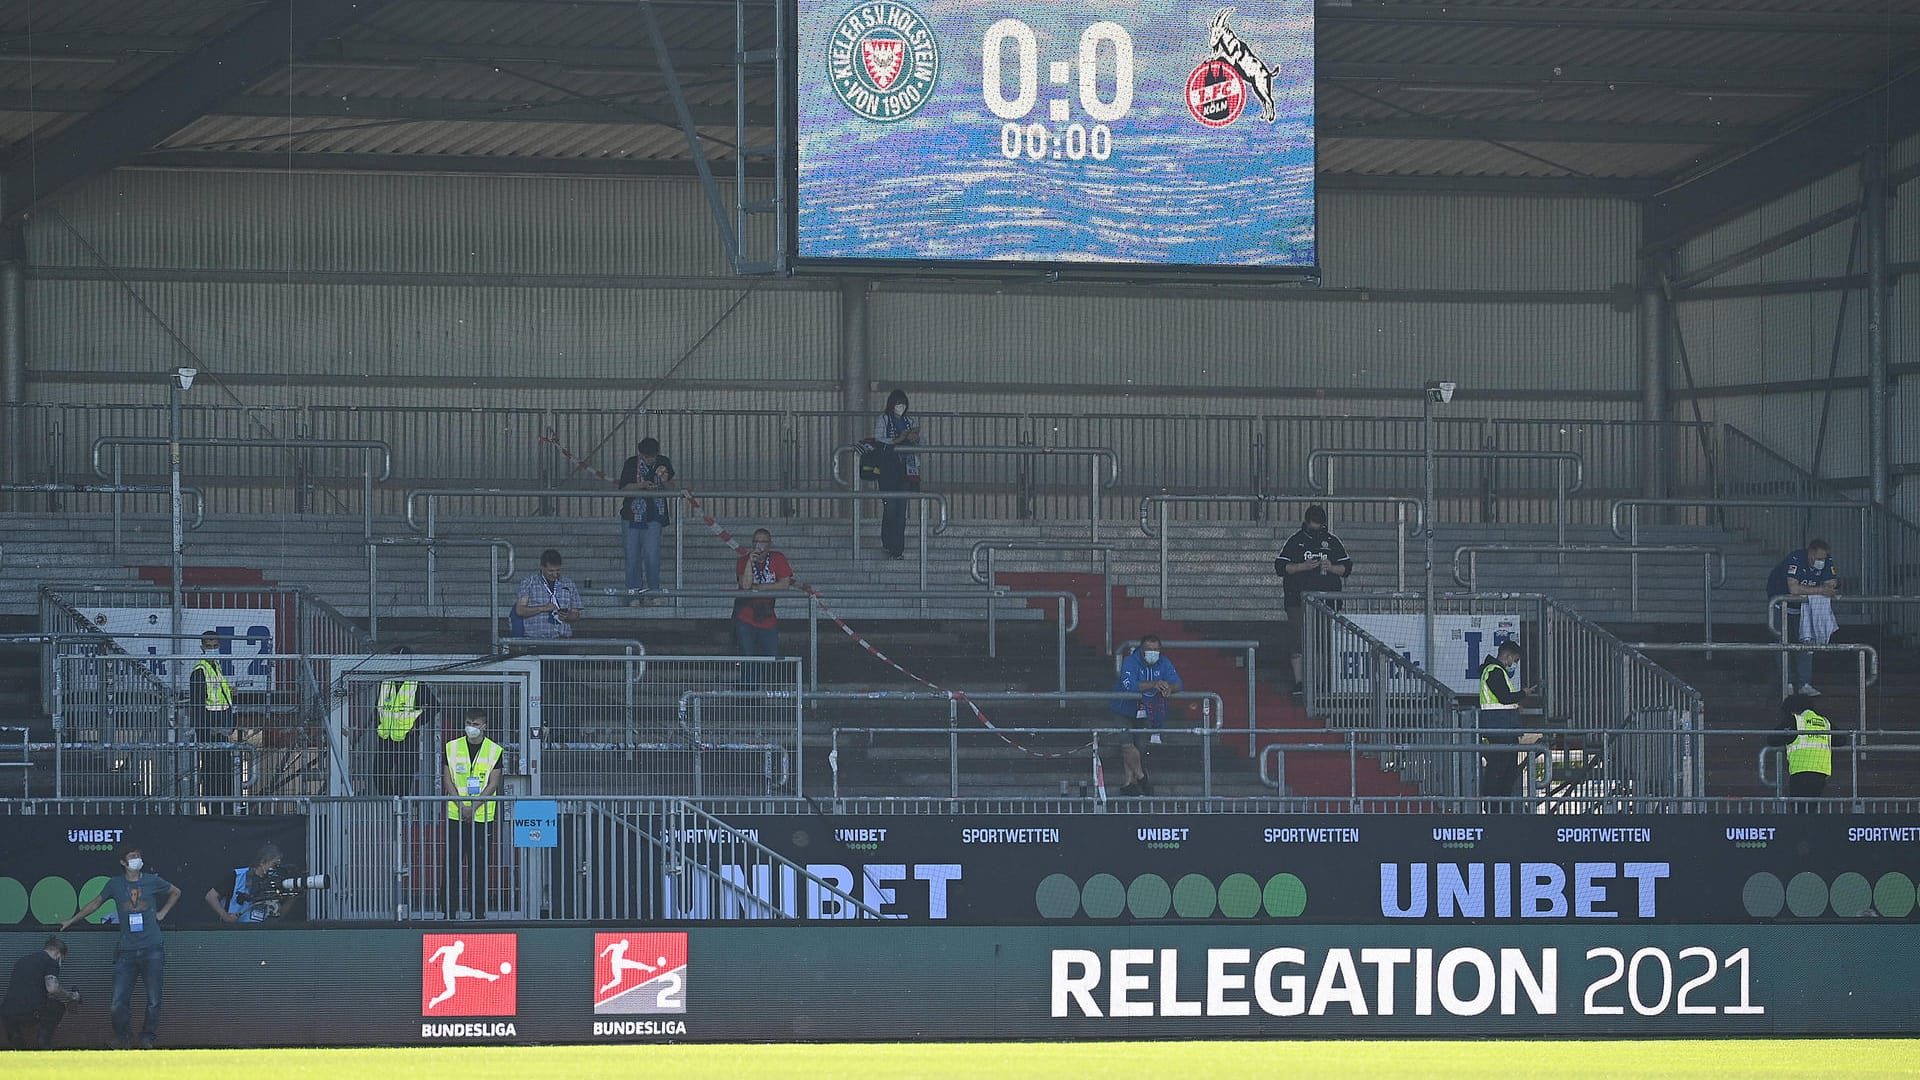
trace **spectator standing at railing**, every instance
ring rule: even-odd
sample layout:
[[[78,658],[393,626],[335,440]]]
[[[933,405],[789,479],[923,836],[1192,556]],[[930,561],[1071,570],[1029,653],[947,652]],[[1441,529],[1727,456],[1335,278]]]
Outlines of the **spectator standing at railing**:
[[[1826,540],[1816,537],[1808,540],[1805,547],[1789,553],[1769,574],[1767,589],[1770,607],[1774,598],[1784,596],[1833,598],[1840,595],[1836,564],[1832,557],[1831,546]],[[1814,654],[1808,650],[1793,654],[1794,686],[1799,696],[1817,696],[1821,693],[1811,684]],[[1806,602],[1787,607],[1788,641],[1803,641],[1802,626]]]
[[[884,410],[876,422],[872,442],[890,449],[882,457],[879,475],[880,491],[919,492],[921,484],[920,462],[917,455],[902,449],[920,442],[921,434],[917,419],[909,415],[909,400],[903,390],[895,389],[888,396]],[[884,506],[881,533],[882,545],[887,557],[896,560],[904,558],[907,503],[911,500],[887,499]]]
[[[512,636],[543,639],[564,639],[573,637],[575,623],[582,617],[583,609],[579,592],[573,580],[563,573],[563,557],[556,549],[547,549],[541,553],[539,571],[524,578],[518,588],[510,622]]]
[[[743,592],[754,594],[785,591],[794,587],[794,573],[785,555],[773,548],[770,531],[762,528],[753,532],[749,549],[740,555],[736,563],[736,584]],[[772,598],[745,596],[735,601],[733,616],[735,642],[741,656],[779,658],[780,652],[776,604]],[[742,683],[756,685],[764,680],[764,665],[749,662],[743,668]]]
[[[1130,735],[1128,741],[1122,745],[1123,783],[1120,794],[1134,796],[1155,794],[1144,768],[1141,740],[1144,733],[1148,746],[1162,745],[1162,732],[1166,725],[1170,697],[1182,689],[1183,683],[1172,661],[1164,655],[1162,639],[1152,634],[1141,638],[1140,645],[1123,659],[1116,689],[1130,696],[1112,702],[1111,710],[1127,718]]]
[[[1491,748],[1482,754],[1481,795],[1488,799],[1487,811],[1491,813],[1511,813],[1514,809],[1511,803],[1520,770],[1521,753],[1515,748],[1538,737],[1522,733],[1522,698],[1538,688],[1519,688],[1517,671],[1524,653],[1518,642],[1510,640],[1500,644],[1495,655],[1486,657],[1481,665],[1479,689],[1479,725],[1481,742]]]
[[[220,666],[223,639],[215,631],[206,631],[200,638],[201,655],[192,668],[189,681],[189,701],[194,723],[194,740],[203,743],[225,743],[234,741],[236,736],[233,723],[234,690]],[[196,754],[201,792],[209,796],[230,796],[234,794],[234,753],[230,750],[201,750]]]
[[[629,606],[643,606],[647,594],[661,592],[660,568],[662,531],[671,521],[670,498],[656,497],[624,499],[619,510],[624,541],[625,579]],[[658,440],[650,436],[638,442],[636,453],[623,463],[618,485],[622,491],[655,491],[671,489],[675,476],[672,461],[661,453]]]
[[[1306,509],[1301,527],[1287,540],[1274,563],[1275,573],[1283,579],[1283,596],[1286,617],[1282,625],[1283,648],[1289,658],[1293,680],[1292,691],[1296,696],[1304,692],[1301,667],[1301,626],[1304,597],[1307,593],[1340,592],[1354,564],[1339,538],[1330,532],[1326,507],[1316,504]]]
[[[1849,746],[1846,733],[1833,732],[1831,722],[1816,710],[1810,697],[1804,694],[1791,694],[1782,701],[1779,729],[1767,739],[1770,746],[1786,746],[1787,795],[1797,799],[1820,798],[1832,774],[1832,749]]]

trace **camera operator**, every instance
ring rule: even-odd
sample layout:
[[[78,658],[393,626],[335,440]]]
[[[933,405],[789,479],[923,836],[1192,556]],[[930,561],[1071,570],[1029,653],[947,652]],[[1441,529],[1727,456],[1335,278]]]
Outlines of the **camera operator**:
[[[262,846],[251,866],[235,868],[231,893],[223,898],[217,888],[210,888],[205,895],[205,901],[224,924],[257,925],[284,913],[283,906],[298,901],[299,893],[289,893],[276,887],[274,876],[282,861],[282,853],[276,844],[268,843]]]
[[[49,936],[41,949],[23,956],[14,964],[4,997],[0,1002],[0,1019],[9,1045],[16,1049],[51,1050],[54,1031],[62,1020],[68,1007],[79,1007],[81,994],[60,985],[59,976],[68,948],[59,936]]]

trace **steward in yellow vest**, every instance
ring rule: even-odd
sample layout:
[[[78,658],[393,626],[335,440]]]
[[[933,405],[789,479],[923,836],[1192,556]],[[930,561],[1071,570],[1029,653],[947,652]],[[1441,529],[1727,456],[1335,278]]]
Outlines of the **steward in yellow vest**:
[[[443,784],[447,795],[448,860],[444,880],[444,909],[449,919],[484,918],[488,907],[490,853],[493,841],[490,825],[495,820],[497,803],[485,797],[498,793],[502,782],[502,747],[486,736],[487,712],[478,708],[466,710],[464,735],[445,744]]]
[[[1785,760],[1788,796],[1795,798],[1816,798],[1822,796],[1833,771],[1833,749],[1848,746],[1847,734],[1833,732],[1831,722],[1817,711],[1810,695],[1792,694],[1782,700],[1781,720],[1776,733],[1768,737],[1769,746],[1786,746]]]

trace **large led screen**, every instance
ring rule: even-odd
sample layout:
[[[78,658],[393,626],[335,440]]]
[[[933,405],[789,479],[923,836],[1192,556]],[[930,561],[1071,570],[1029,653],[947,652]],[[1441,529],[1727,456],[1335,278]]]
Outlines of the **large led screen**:
[[[804,262],[1074,269],[1308,271],[1316,267],[1313,0],[1245,0],[1233,7],[1160,0],[910,0],[798,0],[796,256]]]

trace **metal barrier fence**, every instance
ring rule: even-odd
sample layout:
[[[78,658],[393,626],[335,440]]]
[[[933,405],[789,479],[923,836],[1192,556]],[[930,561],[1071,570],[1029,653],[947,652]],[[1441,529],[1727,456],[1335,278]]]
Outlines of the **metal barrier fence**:
[[[1321,719],[1329,729],[1354,732],[1368,752],[1396,744],[1419,745],[1439,742],[1438,735],[1472,726],[1476,710],[1461,705],[1456,694],[1405,655],[1340,614],[1340,600],[1321,594],[1308,594],[1300,608],[1301,669],[1304,685],[1303,703],[1309,715]],[[1408,750],[1397,756],[1397,771],[1426,797],[1461,798],[1477,793],[1477,782],[1467,786],[1451,750]]]
[[[1437,616],[1512,616],[1526,655],[1526,679],[1540,683],[1544,727],[1549,730],[1601,731],[1658,725],[1703,728],[1704,704],[1699,692],[1649,659],[1634,645],[1622,641],[1577,612],[1539,594],[1485,593],[1436,597]],[[1384,729],[1411,740],[1431,728],[1469,726],[1443,717],[1477,712],[1470,698],[1431,678],[1398,649],[1350,623],[1355,615],[1388,615],[1407,620],[1409,642],[1417,639],[1423,608],[1420,594],[1349,593],[1309,597],[1301,633],[1308,714],[1327,718],[1329,728]],[[1640,794],[1663,798],[1688,798],[1704,792],[1704,757],[1695,752],[1670,761],[1647,759],[1643,770],[1625,777]],[[1466,640],[1441,641],[1449,652],[1442,662],[1461,661],[1462,675],[1477,670],[1481,656],[1468,656]],[[1480,647],[1489,654],[1496,645],[1490,624]],[[1388,680],[1372,677],[1379,669],[1395,673]],[[1321,650],[1309,664],[1308,648]]]
[[[1335,463],[1344,459],[1359,462],[1361,476],[1373,479],[1373,484],[1349,482],[1349,489],[1387,491],[1419,489],[1422,485],[1380,475],[1386,463],[1396,461],[1423,463],[1432,459],[1436,470],[1436,501],[1444,489],[1438,486],[1439,463],[1447,461],[1481,462],[1483,471],[1479,486],[1483,521],[1502,521],[1502,507],[1515,496],[1541,489],[1531,483],[1516,488],[1501,481],[1507,479],[1504,470],[1524,469],[1535,463],[1553,464],[1554,505],[1550,522],[1557,527],[1557,542],[1566,544],[1566,530],[1571,520],[1568,496],[1585,489],[1585,461],[1577,452],[1550,450],[1446,449],[1399,449],[1364,447],[1316,448],[1308,454],[1309,486],[1332,496],[1338,492]]]
[[[1898,612],[1908,609],[1920,610],[1920,596],[1880,595],[1842,595],[1830,598],[1836,613],[1851,608],[1891,608]],[[1803,606],[1807,598],[1803,596],[1770,597],[1768,611],[1768,627],[1782,645],[1797,644],[1788,640],[1791,621],[1787,617],[1787,608]],[[1782,649],[1779,662],[1782,697],[1789,692],[1792,686],[1789,669],[1789,651]],[[1889,622],[1914,621],[1917,616],[1909,615],[1905,621],[1894,617]]]
[[[659,922],[689,919],[879,918],[878,910],[853,892],[855,883],[828,881],[683,799],[610,797],[557,799],[557,827],[553,847],[523,848],[513,844],[513,800],[497,800],[493,823],[463,830],[449,819],[447,800],[435,796],[310,802],[310,865],[327,868],[331,887],[308,894],[313,922],[469,920],[474,919]]]
[[[1718,545],[1568,544],[1477,543],[1456,546],[1452,559],[1451,570],[1455,582],[1478,594],[1479,554],[1552,554],[1560,557],[1563,564],[1565,554],[1629,556],[1633,563],[1629,578],[1629,611],[1638,615],[1640,607],[1640,587],[1639,558],[1644,555],[1700,555],[1702,560],[1701,596],[1705,638],[1713,641],[1713,590],[1727,585],[1726,555]],[[1463,554],[1469,558],[1464,574],[1460,561]],[[1718,558],[1719,572],[1716,580],[1712,567]]]
[[[1405,591],[1406,581],[1408,519],[1411,514],[1414,534],[1419,536],[1425,527],[1421,499],[1396,496],[1269,495],[1263,494],[1156,494],[1142,497],[1139,504],[1139,523],[1142,533],[1158,540],[1158,582],[1159,606],[1163,612],[1170,611],[1174,594],[1170,564],[1171,507],[1182,505],[1208,506],[1230,504],[1248,504],[1260,509],[1269,504],[1298,503],[1363,507],[1390,507],[1394,512],[1396,544],[1396,590]]]
[[[184,405],[184,434],[191,438],[381,441],[396,448],[394,485],[562,488],[592,484],[540,441],[548,435],[612,473],[642,435],[656,436],[688,482],[716,488],[827,488],[819,464],[838,446],[870,431],[876,414],[823,410],[655,410],[327,405],[229,407]],[[1307,486],[1304,464],[1315,447],[1419,448],[1421,426],[1417,412],[1411,416],[1237,415],[1133,413],[916,413],[928,434],[951,446],[1090,446],[1118,448],[1126,484],[1108,494],[1130,498],[1165,490],[1300,490]],[[1713,492],[1711,425],[1588,418],[1516,419],[1435,416],[1436,446],[1448,449],[1574,452],[1589,462],[1589,490],[1609,494],[1644,493],[1645,477],[1662,471],[1674,495]],[[104,435],[167,436],[167,405],[22,403],[1,406],[28,453],[17,469],[21,480],[80,480],[94,440]],[[1051,519],[1086,514],[1084,484],[1072,462],[1031,459],[1000,461],[982,457],[946,462],[928,474],[929,486],[953,493],[962,517]],[[221,513],[284,513],[331,502],[300,493],[348,487],[359,478],[355,465],[311,454],[298,474],[283,457],[233,463],[233,474],[208,487]],[[1445,496],[1483,495],[1482,469],[1445,469],[1440,480]],[[1393,477],[1394,463],[1384,461],[1372,472],[1342,479],[1371,489],[1419,486]],[[398,515],[398,490],[383,486],[374,492],[377,516]],[[1501,508],[1505,521],[1531,520],[1536,510],[1525,506]]]
[[[974,582],[987,586],[990,590],[998,588],[995,555],[996,551],[1019,552],[1087,552],[1097,557],[1101,583],[1101,607],[1103,615],[1103,650],[1111,654],[1113,647],[1113,556],[1116,546],[1110,543],[1037,541],[1008,539],[986,539],[975,542],[970,548],[968,561],[969,575]],[[989,628],[989,656],[997,655],[997,643],[994,639],[995,626],[990,609]]]
[[[915,445],[902,452],[917,455],[954,455],[972,458],[1013,457],[1021,459],[1019,518],[1032,517],[1035,491],[1031,462],[1050,459],[1085,458],[1088,475],[1086,514],[1090,542],[1098,543],[1103,490],[1118,483],[1120,474],[1118,454],[1110,447],[1048,445]],[[835,447],[831,457],[831,472],[836,483],[860,492],[863,479],[857,466],[849,478],[843,475],[842,459],[850,455],[857,457],[862,450],[857,444]],[[860,504],[856,501],[850,509],[856,547],[860,529]]]

